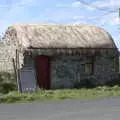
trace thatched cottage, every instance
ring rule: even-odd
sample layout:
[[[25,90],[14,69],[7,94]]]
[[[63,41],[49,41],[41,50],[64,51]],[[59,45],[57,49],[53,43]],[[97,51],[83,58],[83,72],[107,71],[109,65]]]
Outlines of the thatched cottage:
[[[16,64],[19,70],[19,81],[20,87],[22,91],[31,90],[36,90],[36,88],[54,89],[59,88],[73,88],[80,85],[85,83],[89,84],[98,85],[103,84],[108,81],[116,78],[118,74],[118,52],[114,42],[112,38],[109,33],[108,33],[103,29],[95,26],[81,25],[69,25],[35,24],[16,24],[8,28],[4,37],[5,41],[7,41],[7,45],[13,52],[9,56],[9,60],[13,58],[17,61],[18,65]],[[16,59],[16,48],[19,54]]]

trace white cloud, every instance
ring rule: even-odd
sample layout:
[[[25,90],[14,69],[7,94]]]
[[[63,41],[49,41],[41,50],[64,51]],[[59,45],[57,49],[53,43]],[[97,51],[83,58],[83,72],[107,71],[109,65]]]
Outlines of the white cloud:
[[[97,9],[89,6],[85,6],[88,10],[93,11]]]
[[[56,4],[56,7],[62,8],[63,7],[71,7],[71,4],[64,4],[58,3],[60,4]]]
[[[19,1],[15,3],[14,3],[12,0],[10,4],[1,4],[0,7],[3,8],[8,8],[9,7],[10,8],[15,7],[19,7],[29,4],[31,4],[32,6],[33,0],[21,0]]]
[[[72,7],[80,7],[82,5],[81,2],[77,1],[78,2],[73,2],[72,5]]]
[[[103,0],[105,1],[101,0],[103,1],[100,0],[99,1],[93,2],[91,3],[94,5],[101,8],[116,8],[120,6],[120,0]]]
[[[64,4],[66,3],[62,4],[64,3],[59,3],[55,6],[58,7],[80,7],[82,5],[78,0],[77,2],[69,3]]]
[[[85,16],[81,16],[83,15],[79,16],[74,16],[73,18],[73,22],[72,22],[74,25],[79,24],[87,24],[87,20],[89,19],[85,18]]]
[[[91,11],[95,10],[96,9],[92,7],[84,4],[79,1],[75,2],[73,2],[72,5],[72,7],[77,8],[77,7],[81,7],[81,6],[86,8],[87,9]]]
[[[100,18],[97,24],[99,24],[101,26],[109,26],[113,27],[119,24],[120,24],[120,21],[118,16],[113,14],[114,15],[108,15]]]
[[[73,16],[73,20],[80,20],[86,18],[83,16]]]
[[[73,22],[73,25],[86,24],[87,24],[87,22],[82,20],[77,21]]]
[[[120,24],[120,19],[118,17],[114,17],[116,18],[113,18],[110,22],[111,25],[115,25]]]
[[[74,2],[72,3],[72,7],[78,7],[83,6],[87,8],[87,9],[92,11],[96,9],[96,7],[101,8],[115,9],[118,9],[120,6],[120,0],[98,0],[100,1],[88,2],[84,2],[86,1],[80,2],[81,1]]]

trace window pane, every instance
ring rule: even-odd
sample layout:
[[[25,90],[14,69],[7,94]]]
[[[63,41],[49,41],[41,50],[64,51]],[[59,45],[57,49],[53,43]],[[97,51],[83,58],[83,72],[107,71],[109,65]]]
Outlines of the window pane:
[[[91,74],[92,72],[92,64],[85,64],[85,72]]]

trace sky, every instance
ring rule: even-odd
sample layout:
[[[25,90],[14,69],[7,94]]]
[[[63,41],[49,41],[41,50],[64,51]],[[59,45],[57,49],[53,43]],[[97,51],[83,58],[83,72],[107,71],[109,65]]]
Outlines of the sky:
[[[13,24],[18,23],[38,23],[67,24],[84,24],[100,26],[101,27],[111,34],[119,50],[120,50],[120,34],[119,36],[120,30],[119,10],[120,4],[120,0],[0,0],[0,34],[3,35],[6,29]]]

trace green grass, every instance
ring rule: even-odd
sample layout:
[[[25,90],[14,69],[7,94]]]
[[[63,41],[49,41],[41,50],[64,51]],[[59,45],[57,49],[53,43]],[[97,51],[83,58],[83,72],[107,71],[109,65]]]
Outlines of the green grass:
[[[7,94],[1,94],[0,97],[0,103],[21,103],[32,102],[49,101],[55,101],[67,99],[86,99],[101,98],[105,97],[120,96],[120,88],[119,86],[116,86],[112,87],[99,87],[91,89],[71,89],[55,90],[48,90],[42,91],[44,90],[39,90],[38,92],[32,93],[25,93],[11,92]]]

